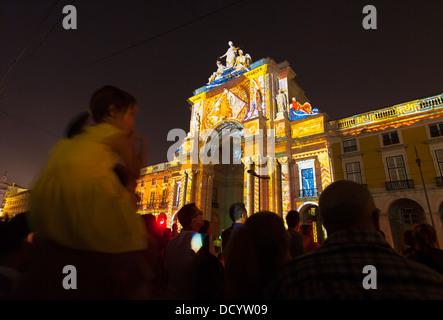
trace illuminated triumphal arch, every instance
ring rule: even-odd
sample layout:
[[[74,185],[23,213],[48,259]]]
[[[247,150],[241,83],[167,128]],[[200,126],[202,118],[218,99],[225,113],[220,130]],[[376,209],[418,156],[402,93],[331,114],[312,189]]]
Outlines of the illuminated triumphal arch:
[[[294,80],[295,74],[286,61],[278,64],[269,57],[253,62],[250,55],[230,43],[231,55],[225,62],[217,60],[217,69],[209,78],[207,84],[196,90],[188,100],[192,107],[189,132],[179,142],[168,162],[143,169],[138,191],[142,199],[138,212],[166,215],[168,224],[174,223],[176,211],[184,204],[194,202],[204,213],[206,219],[211,221],[216,235],[231,224],[228,212],[229,206],[235,202],[244,202],[249,214],[264,210],[272,211],[284,217],[290,209],[303,209],[303,204],[317,204],[319,193],[331,180],[325,125],[326,115],[312,108],[303,91]]]

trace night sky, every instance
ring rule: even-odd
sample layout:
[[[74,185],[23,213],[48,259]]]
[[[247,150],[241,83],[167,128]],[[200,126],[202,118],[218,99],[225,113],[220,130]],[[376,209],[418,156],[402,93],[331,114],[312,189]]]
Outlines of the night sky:
[[[443,0],[411,1],[270,1],[155,1],[73,0],[69,1],[17,0],[0,0],[0,80],[7,74],[0,88],[0,175],[6,170],[10,181],[29,188],[51,148],[64,134],[66,126],[72,117],[87,109],[90,96],[97,89],[108,84],[120,87],[137,97],[140,107],[136,128],[150,139],[150,165],[167,161],[167,150],[173,143],[166,140],[167,134],[173,127],[189,131],[190,107],[187,101],[196,89],[206,84],[210,75],[215,71],[217,58],[225,53],[231,40],[255,61],[269,56],[278,63],[287,60],[297,75],[296,82],[303,88],[313,107],[325,112],[333,120],[436,94],[443,93]],[[362,27],[363,7],[370,4],[377,8],[377,30],[366,30]],[[77,8],[77,30],[65,30],[62,25],[63,7],[70,4]]]

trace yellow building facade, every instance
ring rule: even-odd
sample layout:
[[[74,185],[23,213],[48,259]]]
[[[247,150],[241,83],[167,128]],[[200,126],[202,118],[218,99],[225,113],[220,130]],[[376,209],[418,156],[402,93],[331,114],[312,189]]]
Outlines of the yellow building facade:
[[[287,62],[277,63],[269,57],[241,68],[231,67],[219,68],[211,77],[206,85],[194,91],[194,95],[188,99],[191,109],[190,130],[177,138],[168,153],[168,162],[143,168],[136,191],[140,195],[139,214],[151,213],[166,218],[168,227],[177,222],[176,213],[182,205],[194,202],[204,213],[204,218],[210,221],[215,235],[231,225],[228,211],[231,203],[244,202],[249,215],[264,210],[274,211],[284,218],[289,210],[299,210],[303,223],[313,225],[315,235],[320,242],[327,236],[317,216],[318,195],[334,180],[349,179],[367,185],[381,211],[381,227],[391,245],[398,250],[402,249],[401,236],[403,231],[420,222],[427,222],[435,226],[442,247],[443,186],[443,96],[439,95],[333,121],[327,115],[312,107],[300,86],[294,80],[296,75]],[[421,180],[415,149],[421,161],[421,170],[425,184]]]
[[[30,190],[21,188],[14,185],[12,185],[6,193],[5,196],[5,203],[2,214],[1,213],[0,218],[11,218],[17,214],[22,213],[28,211],[29,200]]]
[[[428,223],[436,228],[439,241],[442,248],[443,189],[443,95],[438,95],[412,101],[339,120],[330,123],[333,135],[331,139],[332,159],[334,170],[334,180],[348,179],[367,185],[375,200],[377,206],[381,211],[381,227],[390,243],[398,250],[403,249],[402,238],[403,232],[418,223]]]

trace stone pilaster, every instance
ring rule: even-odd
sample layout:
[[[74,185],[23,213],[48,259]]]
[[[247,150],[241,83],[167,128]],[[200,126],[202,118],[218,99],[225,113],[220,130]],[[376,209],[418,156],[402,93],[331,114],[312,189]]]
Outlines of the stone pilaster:
[[[255,177],[248,173],[248,170],[254,170],[254,166],[253,162],[251,158],[242,158],[242,161],[244,165],[244,188],[243,195],[244,199],[243,201],[249,216],[250,215],[254,212],[254,181]]]

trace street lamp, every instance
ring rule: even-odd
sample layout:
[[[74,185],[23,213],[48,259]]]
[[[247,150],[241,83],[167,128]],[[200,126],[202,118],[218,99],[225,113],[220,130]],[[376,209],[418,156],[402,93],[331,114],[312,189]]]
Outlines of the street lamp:
[[[416,161],[419,168],[419,171],[420,173],[423,186],[426,199],[430,216],[432,225],[435,229],[435,227],[430,204],[427,191],[423,176],[421,166],[421,159],[419,158],[416,146],[414,146],[416,155]]]
[[[265,175],[259,175],[253,170],[247,170],[247,173],[260,179],[258,181],[258,185],[259,205],[258,212],[260,211],[261,201],[261,190],[260,181],[261,179],[268,180],[270,179],[270,177]]]

